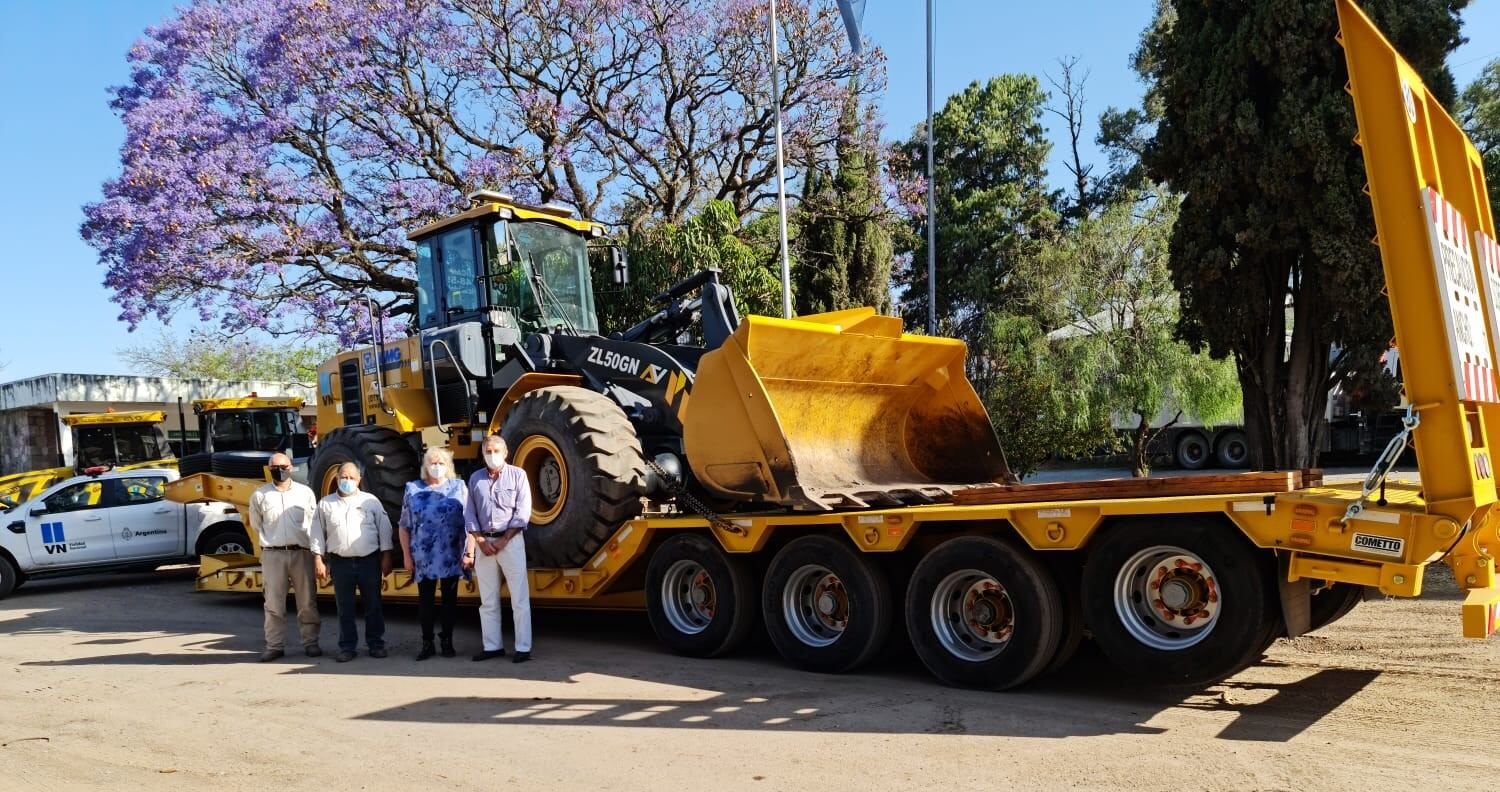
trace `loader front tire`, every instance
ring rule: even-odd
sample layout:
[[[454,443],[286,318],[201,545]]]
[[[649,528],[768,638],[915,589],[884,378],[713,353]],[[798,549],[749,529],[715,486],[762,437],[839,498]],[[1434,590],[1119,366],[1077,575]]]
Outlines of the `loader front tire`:
[[[646,482],[645,464],[636,431],[618,405],[600,393],[574,386],[556,386],[534,390],[521,397],[505,417],[501,432],[510,453],[510,463],[526,471],[532,493],[532,517],[525,535],[528,564],[533,567],[573,568],[583,566],[623,523],[639,515]]]
[[[381,501],[394,526],[399,519],[406,483],[419,477],[417,453],[403,436],[391,429],[372,425],[354,425],[336,428],[323,437],[312,461],[309,483],[319,498],[337,492],[338,468],[345,462],[355,462],[362,470],[361,489],[376,496]]]

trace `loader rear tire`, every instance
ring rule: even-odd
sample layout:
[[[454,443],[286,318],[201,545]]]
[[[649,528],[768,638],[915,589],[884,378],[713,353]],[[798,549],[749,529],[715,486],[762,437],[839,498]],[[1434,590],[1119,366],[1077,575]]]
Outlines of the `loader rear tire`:
[[[846,543],[827,536],[807,536],[790,542],[775,555],[768,568],[762,591],[762,615],[771,641],[786,661],[805,670],[837,674],[855,669],[872,659],[885,645],[893,619],[893,599],[885,571],[864,554],[850,548]]]
[[[532,491],[532,518],[524,534],[530,567],[579,568],[627,521],[639,515],[646,482],[645,465],[636,431],[618,405],[602,394],[576,386],[556,386],[534,390],[524,395],[506,415],[501,433],[508,447],[511,463],[526,471]]]
[[[1196,518],[1145,518],[1120,521],[1095,540],[1083,570],[1082,596],[1085,619],[1096,643],[1114,664],[1129,675],[1161,682],[1195,684],[1221,680],[1257,661],[1282,627],[1274,593],[1274,568],[1267,553],[1252,546],[1233,526]]]
[[[973,536],[951,539],[929,552],[915,568],[905,597],[906,623],[913,648],[929,671],[943,683],[954,686],[999,690],[1019,686],[1041,673],[1056,656],[1066,631],[1065,603],[1050,572],[1029,551],[995,538]]]
[[[419,477],[417,453],[403,436],[388,428],[370,425],[355,425],[336,428],[323,437],[312,461],[308,484],[319,498],[337,491],[338,467],[347,462],[355,462],[363,471],[359,488],[376,496],[382,503],[393,525],[398,521],[406,483]]]
[[[681,655],[704,658],[719,656],[742,644],[754,625],[756,606],[755,580],[746,559],[728,554],[713,540],[699,534],[679,534],[668,539],[653,552],[646,573],[646,595],[648,620],[659,639],[673,652]]]

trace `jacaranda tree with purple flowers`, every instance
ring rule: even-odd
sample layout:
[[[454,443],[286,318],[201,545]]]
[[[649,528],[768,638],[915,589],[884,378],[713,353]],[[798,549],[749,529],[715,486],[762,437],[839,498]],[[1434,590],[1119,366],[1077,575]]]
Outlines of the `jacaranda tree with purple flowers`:
[[[498,187],[526,201],[568,201],[584,216],[624,227],[651,221],[681,223],[711,200],[723,200],[742,218],[767,209],[775,195],[770,150],[773,141],[764,2],[731,0],[198,0],[147,33],[130,51],[131,76],[112,102],[127,128],[120,175],[105,184],[103,199],[86,207],[82,231],[107,268],[106,282],[132,329],[148,316],[169,319],[186,308],[230,333],[254,327],[273,334],[340,333],[346,340],[369,325],[369,316],[350,299],[369,294],[398,333],[410,313],[415,271],[405,232],[464,205],[468,191]],[[883,86],[883,59],[877,50],[852,59],[833,2],[782,0],[783,106],[790,162],[809,163],[832,155],[845,83],[853,75],[868,92]]]

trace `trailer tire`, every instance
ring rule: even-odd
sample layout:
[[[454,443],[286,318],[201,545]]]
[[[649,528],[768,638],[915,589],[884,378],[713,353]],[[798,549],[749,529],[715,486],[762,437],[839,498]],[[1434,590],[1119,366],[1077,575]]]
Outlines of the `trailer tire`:
[[[850,671],[870,661],[886,644],[894,615],[890,586],[884,570],[866,556],[833,537],[813,535],[791,541],[776,554],[767,569],[761,596],[762,615],[769,637],[782,657],[797,667],[815,672],[838,673]]]
[[[1133,676],[1174,683],[1198,683],[1222,679],[1253,663],[1273,640],[1280,623],[1269,566],[1252,545],[1230,526],[1200,519],[1122,520],[1094,542],[1084,568],[1082,591],[1085,618],[1096,642],[1115,665]]]
[[[1202,434],[1196,431],[1186,431],[1179,435],[1174,445],[1174,457],[1177,467],[1188,470],[1197,470],[1205,468],[1211,456],[1211,451],[1208,439]]]
[[[1337,582],[1328,587],[1311,595],[1310,610],[1310,631],[1326,626],[1346,616],[1364,597],[1364,587],[1352,584]]]
[[[727,554],[713,540],[697,534],[679,534],[663,542],[652,554],[646,573],[647,617],[656,635],[673,652],[681,655],[704,658],[719,656],[734,649],[744,641],[754,624],[756,591],[754,578],[745,559]]]
[[[1085,629],[1081,598],[1079,594],[1080,570],[1076,563],[1066,566],[1056,563],[1047,565],[1058,584],[1059,593],[1063,601],[1063,633],[1054,657],[1039,675],[1046,676],[1066,666],[1080,649],[1085,638]]]
[[[255,554],[247,532],[239,523],[225,523],[207,528],[200,537],[196,547],[198,556],[237,553],[249,555]]]
[[[958,687],[1002,689],[1018,686],[1038,675],[1055,658],[1065,632],[1065,604],[1050,572],[1028,551],[996,538],[969,536],[951,539],[930,551],[915,568],[905,596],[905,618],[913,648],[929,671],[943,683]]]
[[[1248,440],[1244,432],[1237,430],[1233,430],[1223,434],[1218,438],[1215,449],[1215,458],[1220,467],[1230,469],[1237,469],[1246,467],[1249,459]]]
[[[195,453],[180,457],[178,461],[178,467],[181,478],[196,474],[212,472],[212,453]]]
[[[537,389],[523,395],[506,415],[501,433],[508,447],[512,464],[526,470],[532,492],[532,520],[524,534],[530,566],[567,568],[583,566],[625,522],[639,515],[646,482],[646,470],[637,433],[621,408],[601,393],[574,386],[556,386]]]
[[[391,429],[373,425],[350,425],[336,428],[323,438],[312,461],[308,482],[318,498],[337,492],[337,468],[347,462],[353,462],[362,469],[361,489],[374,495],[381,501],[393,525],[398,521],[407,482],[417,479],[419,475],[417,454],[403,436]]]

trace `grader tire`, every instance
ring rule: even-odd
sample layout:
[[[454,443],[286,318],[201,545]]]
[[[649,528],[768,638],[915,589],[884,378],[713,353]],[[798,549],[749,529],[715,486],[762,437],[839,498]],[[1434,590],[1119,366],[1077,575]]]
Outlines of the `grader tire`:
[[[338,468],[345,462],[355,462],[363,471],[360,488],[376,496],[381,501],[394,526],[399,518],[406,483],[419,477],[418,456],[406,439],[392,429],[368,425],[338,427],[323,438],[312,461],[309,483],[319,498],[337,491]]]
[[[634,428],[618,405],[602,394],[576,386],[553,386],[526,393],[506,415],[501,432],[510,452],[510,463],[526,471],[532,494],[532,518],[525,535],[528,564],[534,567],[574,568],[583,566],[622,524],[640,514],[647,473],[640,444]]]

